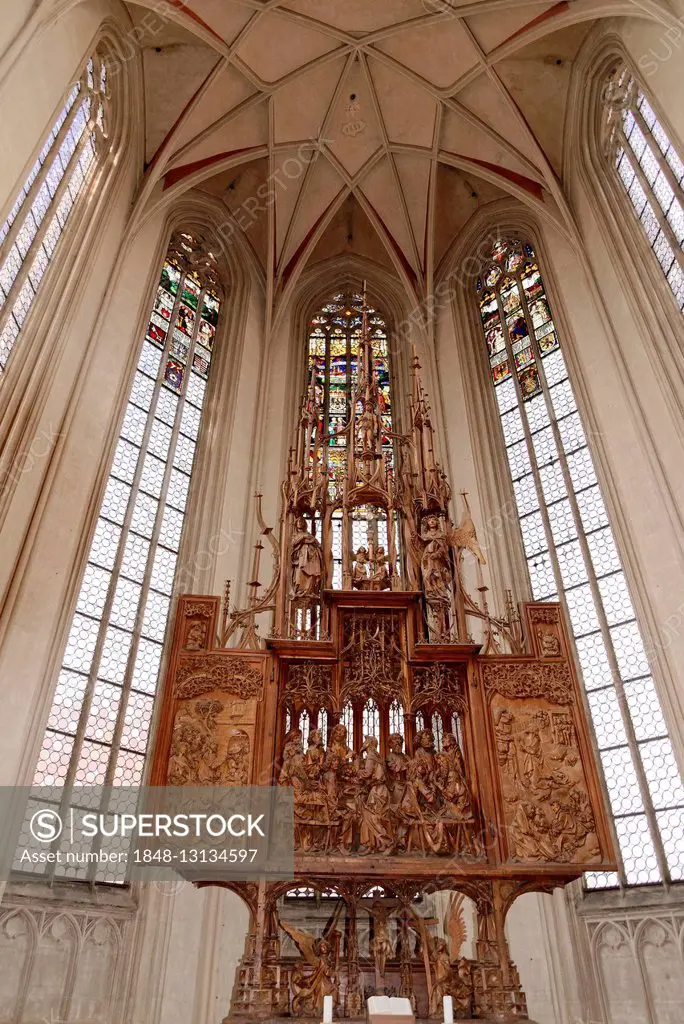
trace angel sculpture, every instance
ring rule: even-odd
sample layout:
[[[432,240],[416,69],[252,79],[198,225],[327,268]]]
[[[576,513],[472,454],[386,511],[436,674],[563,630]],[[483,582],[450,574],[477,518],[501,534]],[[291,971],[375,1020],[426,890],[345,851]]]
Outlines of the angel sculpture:
[[[472,518],[466,492],[460,492],[464,506],[462,516],[458,527],[451,531],[450,542],[459,555],[464,550],[469,550],[481,565],[487,565],[486,559],[480,547],[477,537],[475,525]]]
[[[290,981],[292,993],[292,1015],[299,1017],[320,1017],[322,1011],[324,995],[333,995],[333,1005],[337,1004],[339,997],[339,932],[334,928],[335,918],[322,937],[318,938],[281,920],[279,922],[280,926],[294,941],[303,957],[293,969]]]

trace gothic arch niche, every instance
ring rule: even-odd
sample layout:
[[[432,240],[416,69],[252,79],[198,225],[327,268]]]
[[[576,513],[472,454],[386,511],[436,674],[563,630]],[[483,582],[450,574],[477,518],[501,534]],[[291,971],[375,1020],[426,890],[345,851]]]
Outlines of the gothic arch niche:
[[[73,988],[74,972],[80,948],[80,933],[77,921],[71,913],[41,914],[38,939],[27,987],[27,993],[23,1010],[24,1020],[40,1020],[51,1015],[64,1015],[68,1009]]]
[[[0,1021],[4,1024],[13,1024],[19,1017],[25,996],[31,964],[32,956],[35,950],[37,937],[34,919],[29,913],[10,909],[0,916],[0,955],[4,964],[0,992]]]
[[[619,1024],[626,1020],[633,1020],[642,1024],[646,1024],[649,1019],[644,990],[627,922],[609,921],[598,927],[592,939],[592,945],[598,970],[600,993],[606,1015],[611,1024]]]
[[[684,966],[684,957],[678,947],[677,936],[667,919],[645,919],[635,931],[634,942],[638,958],[642,967],[650,1003],[653,1009],[656,1024],[674,1024],[681,1013],[681,977]]]
[[[105,1018],[111,1010],[121,954],[121,936],[113,921],[102,918],[96,918],[87,923],[82,936],[69,1011],[74,1020]]]

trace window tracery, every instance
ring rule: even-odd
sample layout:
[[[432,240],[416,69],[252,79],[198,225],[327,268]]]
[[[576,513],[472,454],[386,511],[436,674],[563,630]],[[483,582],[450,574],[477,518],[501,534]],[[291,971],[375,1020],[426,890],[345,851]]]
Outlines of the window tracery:
[[[72,87],[6,219],[0,228],[0,372],[4,371],[70,217],[93,174],[106,139],[109,101],[106,60],[96,52],[88,61],[79,79]]]
[[[173,239],[162,270],[93,537],[34,780],[36,785],[137,785],[141,780],[186,507],[221,304],[215,259],[201,238],[182,232]],[[78,869],[74,876],[81,877],[86,869]]]
[[[590,708],[621,853],[620,875],[590,875],[587,880],[593,888],[684,879],[684,838],[681,827],[684,791],[621,562],[569,377],[536,253],[528,242],[505,238],[496,243],[476,284],[480,313],[534,600],[562,600],[566,607]]]
[[[354,389],[358,384],[364,298],[361,294],[337,293],[312,317],[308,338],[307,389],[307,405],[318,419],[317,435],[326,438],[322,446],[316,443],[316,432],[312,430],[309,454],[311,470],[318,466],[325,471],[329,497],[332,501],[341,493],[347,471],[350,438],[345,428],[349,420]],[[392,402],[387,324],[378,311],[367,306],[366,312],[374,362],[374,372],[378,387],[382,435],[381,448],[387,474],[391,476],[395,465],[392,433]],[[374,552],[381,548],[385,554],[389,550],[388,517],[385,510],[370,505],[357,508],[351,520],[349,541],[352,551]],[[340,508],[332,512],[333,588],[341,589],[343,577],[343,516]],[[320,540],[320,522],[315,522],[315,531]]]
[[[622,61],[609,75],[604,91],[606,101],[604,130],[607,136],[608,152],[616,172],[617,181],[630,201],[645,236],[669,285],[679,309],[684,309],[684,254],[681,247],[684,242],[684,165],[644,92]]]

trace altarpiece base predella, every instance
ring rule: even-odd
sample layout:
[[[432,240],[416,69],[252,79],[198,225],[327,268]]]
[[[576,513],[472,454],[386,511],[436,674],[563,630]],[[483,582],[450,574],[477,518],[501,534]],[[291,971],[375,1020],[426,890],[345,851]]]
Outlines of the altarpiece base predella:
[[[257,498],[261,536],[256,549],[247,608],[230,610],[228,597],[181,596],[178,606],[156,740],[152,783],[159,785],[276,785],[292,787],[294,809],[295,880],[288,882],[216,882],[238,892],[250,908],[249,934],[235,983],[230,1018],[310,1017],[320,1019],[324,995],[333,995],[335,1017],[363,1017],[367,994],[392,992],[410,998],[418,1016],[441,1018],[443,995],[452,995],[457,1019],[526,1019],[526,1000],[505,939],[505,916],[518,895],[565,885],[586,870],[614,870],[614,853],[576,672],[561,609],[557,604],[525,604],[520,617],[510,594],[504,616],[489,612],[481,570],[484,560],[465,495],[461,523],[451,523],[451,489],[437,461],[430,413],[415,359],[410,431],[394,433],[383,402],[372,311],[349,302],[344,314],[357,322],[357,363],[346,414],[331,426],[324,395],[312,373],[285,481],[279,537],[264,523]],[[454,957],[435,920],[419,911],[421,896],[447,890],[470,897],[476,909],[475,957]],[[310,893],[325,909],[316,935],[291,913],[292,893]],[[466,553],[475,560],[479,583],[476,600],[465,589],[462,568]],[[258,582],[263,539],[273,551],[273,577],[265,588]],[[262,640],[258,627],[272,614],[272,633]],[[482,640],[471,640],[474,622]]]

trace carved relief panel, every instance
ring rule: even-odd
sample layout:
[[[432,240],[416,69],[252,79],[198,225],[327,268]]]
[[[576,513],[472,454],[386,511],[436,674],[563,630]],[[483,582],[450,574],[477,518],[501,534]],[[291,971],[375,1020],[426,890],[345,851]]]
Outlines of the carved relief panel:
[[[588,739],[576,676],[567,657],[567,644],[557,607],[529,607],[526,612],[538,660],[486,659],[481,662],[481,672],[498,777],[503,837],[509,860],[523,864],[597,865],[610,859],[611,844],[608,837],[602,801]]]
[[[205,600],[181,598],[176,619],[174,643],[165,690],[163,720],[156,748],[153,783],[166,785],[243,786],[253,783],[259,707],[263,699],[266,659],[256,652],[214,650],[217,604],[211,597]]]

